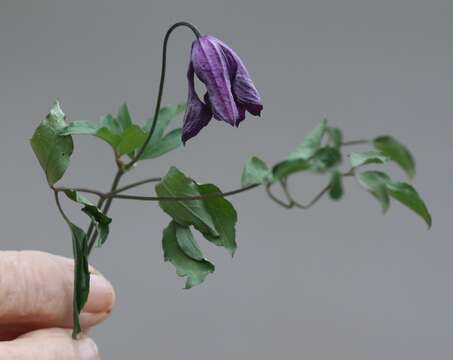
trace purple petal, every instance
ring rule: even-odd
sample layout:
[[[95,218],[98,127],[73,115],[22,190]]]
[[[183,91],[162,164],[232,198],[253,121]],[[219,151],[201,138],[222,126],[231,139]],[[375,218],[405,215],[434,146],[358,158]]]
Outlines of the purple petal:
[[[182,140],[184,144],[191,138],[197,135],[201,130],[204,127],[209,123],[212,117],[212,113],[208,105],[204,104],[199,98],[196,92],[194,82],[194,69],[192,63],[190,62],[189,67],[187,74],[189,86],[187,105],[186,111],[184,116]]]
[[[192,48],[192,61],[195,73],[200,80],[204,83],[207,89],[212,112],[215,118],[225,121],[234,126],[239,118],[238,109],[232,91],[232,86],[230,78],[230,70],[224,52],[215,38],[208,36],[204,36],[194,42]]]
[[[231,78],[233,94],[237,101],[245,106],[248,112],[256,116],[259,116],[263,108],[261,98],[256,88],[246,67],[238,55],[227,45],[220,40],[216,40],[221,47],[227,60]]]

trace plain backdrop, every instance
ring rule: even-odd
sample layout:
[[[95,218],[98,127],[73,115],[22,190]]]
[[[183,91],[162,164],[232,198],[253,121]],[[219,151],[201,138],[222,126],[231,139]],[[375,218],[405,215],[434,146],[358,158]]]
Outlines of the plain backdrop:
[[[92,332],[105,359],[209,359],[402,360],[448,359],[453,357],[453,241],[452,237],[453,125],[453,2],[449,0],[279,0],[191,0],[181,1],[127,0],[0,0],[0,221],[2,249],[36,249],[72,256],[68,229],[59,216],[41,170],[27,141],[57,96],[70,120],[95,120],[127,101],[136,122],[143,122],[153,111],[159,76],[163,33],[174,21],[189,20],[203,31],[223,39],[243,57],[263,97],[264,110],[261,118],[248,117],[238,130],[215,121],[184,148],[157,160],[143,163],[124,182],[163,174],[173,164],[202,182],[215,182],[225,190],[238,187],[243,163],[253,154],[273,163],[286,156],[323,117],[343,129],[347,140],[391,133],[411,148],[417,160],[416,187],[427,202],[433,216],[433,228],[429,232],[422,220],[395,202],[384,217],[376,201],[351,179],[347,180],[345,199],[336,204],[325,198],[311,211],[285,210],[270,202],[261,188],[232,198],[239,212],[237,255],[232,260],[226,251],[201,241],[204,252],[218,267],[202,286],[186,292],[173,267],[162,260],[161,234],[170,219],[153,203],[115,202],[111,214],[114,219],[110,240],[90,261],[115,284],[118,300],[110,320]],[[110,150],[105,144],[88,137],[77,137],[71,168],[61,183],[107,189],[115,172]],[[193,35],[182,28],[174,33],[169,46],[168,77],[163,103],[172,104],[186,100],[186,72]],[[324,185],[325,178],[300,175],[291,182],[298,197],[306,200]],[[74,206],[64,204],[75,220],[85,227],[87,222]],[[404,179],[404,174],[394,166],[387,167],[395,179]],[[152,185],[140,192],[154,194]]]

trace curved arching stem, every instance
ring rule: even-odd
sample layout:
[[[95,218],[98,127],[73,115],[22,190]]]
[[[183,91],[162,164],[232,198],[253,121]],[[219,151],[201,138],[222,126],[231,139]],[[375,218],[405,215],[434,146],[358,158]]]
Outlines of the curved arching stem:
[[[198,40],[201,36],[201,35],[197,28],[193,25],[187,22],[177,22],[169,28],[164,38],[163,47],[162,63],[161,74],[158,93],[152,125],[145,141],[141,147],[133,158],[129,163],[124,166],[126,170],[130,169],[139,160],[146,148],[153,135],[157,122],[158,116],[160,109],[162,99],[165,80],[166,70],[166,64],[168,41],[171,34],[176,28],[181,27],[186,27],[193,31]]]
[[[179,27],[187,27],[194,33],[197,39],[201,38],[201,34],[195,26],[187,22],[182,21],[174,24],[168,29],[165,35],[163,43],[162,66],[158,93],[152,125],[145,141],[141,147],[129,163],[119,168],[111,187],[110,191],[115,192],[120,182],[121,176],[135,165],[142,155],[152,137],[155,130],[161,105],[164,87],[166,70],[167,51],[169,38],[172,32]],[[103,206],[103,212],[107,215],[114,197],[111,197],[105,200],[101,198],[98,203],[98,207]],[[90,253],[95,243],[96,233],[93,223],[91,223],[88,232],[88,236],[91,237],[89,243],[89,251]]]

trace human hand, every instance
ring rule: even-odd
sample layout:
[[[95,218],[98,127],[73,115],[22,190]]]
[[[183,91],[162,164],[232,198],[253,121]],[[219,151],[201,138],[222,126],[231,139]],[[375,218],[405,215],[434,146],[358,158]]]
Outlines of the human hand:
[[[73,261],[62,257],[35,251],[24,251],[20,252],[6,251],[0,251],[0,359],[17,360],[51,360],[93,360],[100,359],[96,345],[90,338],[85,335],[75,342],[71,337],[72,315],[73,274]],[[91,268],[91,288],[88,300],[80,316],[81,324],[84,331],[106,319],[112,310],[115,300],[115,295],[112,285],[101,275]]]

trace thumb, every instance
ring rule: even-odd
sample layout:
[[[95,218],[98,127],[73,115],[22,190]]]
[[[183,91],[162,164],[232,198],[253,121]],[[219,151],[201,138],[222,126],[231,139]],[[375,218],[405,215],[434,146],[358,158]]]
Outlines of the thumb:
[[[61,329],[54,328],[52,329],[38,330],[24,335],[12,341],[0,342],[0,359],[7,359],[30,360],[47,360],[51,359],[70,360],[99,360],[100,358],[97,347],[93,340],[83,335],[79,340],[72,340],[70,331]]]
[[[45,253],[32,251],[13,252],[9,251],[0,251],[0,340],[7,340],[40,328],[72,328],[73,264],[71,260]],[[106,319],[111,311],[115,300],[114,290],[109,282],[99,274],[92,274],[90,295],[81,315],[81,322],[84,330]]]

